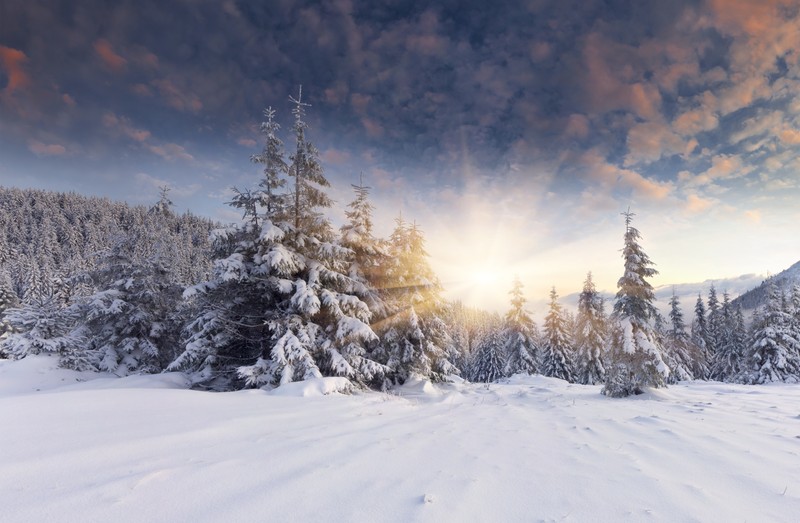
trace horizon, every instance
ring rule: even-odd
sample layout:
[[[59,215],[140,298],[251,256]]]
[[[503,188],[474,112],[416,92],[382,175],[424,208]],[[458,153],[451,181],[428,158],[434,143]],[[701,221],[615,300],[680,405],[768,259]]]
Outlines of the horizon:
[[[531,308],[554,286],[562,298],[578,291],[590,270],[600,291],[613,292],[622,270],[623,211],[630,206],[645,249],[660,273],[650,282],[654,287],[778,273],[800,260],[800,239],[793,232],[798,221],[800,105],[793,97],[800,86],[800,7],[795,2],[687,1],[647,7],[629,2],[588,2],[573,6],[544,1],[523,6],[450,3],[427,9],[399,1],[388,7],[362,2],[279,2],[267,7],[229,1],[164,6],[154,3],[54,2],[50,11],[12,0],[3,19],[18,21],[0,36],[0,184],[104,196],[137,204],[154,204],[160,185],[169,185],[177,208],[222,221],[238,219],[238,212],[225,206],[232,184],[243,189],[257,185],[260,169],[248,161],[263,145],[258,129],[264,107],[276,107],[286,149],[291,150],[289,98],[301,84],[309,102],[309,139],[318,146],[336,206],[327,213],[337,226],[361,171],[371,191],[377,234],[386,238],[398,213],[421,225],[433,267],[452,299],[503,313],[514,274],[520,275]]]

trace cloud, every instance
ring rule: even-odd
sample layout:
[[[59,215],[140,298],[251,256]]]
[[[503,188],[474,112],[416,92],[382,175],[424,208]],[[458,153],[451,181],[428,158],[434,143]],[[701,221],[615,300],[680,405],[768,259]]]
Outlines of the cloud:
[[[752,223],[757,224],[761,223],[762,216],[760,210],[748,210],[743,213],[745,218]]]
[[[67,150],[63,145],[57,144],[46,144],[36,140],[32,140],[28,142],[28,149],[38,156],[60,156],[66,154]]]
[[[187,185],[177,184],[171,182],[165,179],[162,179],[155,177],[143,172],[138,172],[134,177],[139,184],[146,186],[155,190],[159,190],[163,187],[168,187],[170,190],[170,195],[181,197],[187,197],[195,195],[202,189],[201,185],[196,183]]]
[[[717,200],[702,197],[696,194],[688,194],[684,210],[691,214],[697,214],[706,211],[712,207],[717,203]]]
[[[249,138],[242,137],[242,138],[237,139],[237,143],[242,146],[245,147],[251,148],[256,146],[257,144],[256,140]]]
[[[0,65],[8,77],[8,81],[2,92],[8,95],[30,84],[30,78],[23,68],[23,63],[27,61],[27,56],[22,51],[0,45]]]
[[[646,122],[633,126],[628,132],[627,140],[628,148],[628,154],[625,159],[625,167],[641,163],[651,163],[665,156],[684,153],[687,149],[687,142],[672,131],[668,125],[660,122]]]
[[[753,171],[753,167],[744,164],[741,157],[738,155],[719,154],[712,157],[711,162],[711,166],[706,170],[697,174],[692,174],[688,172],[682,172],[679,178],[686,183],[687,187],[694,187],[714,185],[719,182],[743,177]]]
[[[93,47],[96,53],[107,67],[115,71],[121,71],[127,63],[127,60],[115,52],[109,41],[102,38],[94,42]]]
[[[151,132],[144,129],[139,129],[133,126],[128,118],[118,116],[109,112],[104,114],[102,120],[105,127],[112,129],[137,142],[146,142],[151,136]]]
[[[179,160],[189,161],[193,161],[194,157],[186,151],[184,147],[178,144],[172,143],[164,143],[157,145],[149,144],[145,146],[147,150],[169,161]]]
[[[150,82],[158,91],[161,96],[164,97],[168,105],[180,111],[198,113],[203,107],[201,100],[194,94],[184,89],[180,89],[171,81],[167,79],[158,79]]]
[[[608,162],[597,149],[592,149],[583,154],[579,160],[586,170],[588,178],[607,190],[621,187],[630,190],[635,197],[650,201],[660,201],[666,199],[672,192],[674,188],[672,183],[648,178],[633,170],[621,168]]]

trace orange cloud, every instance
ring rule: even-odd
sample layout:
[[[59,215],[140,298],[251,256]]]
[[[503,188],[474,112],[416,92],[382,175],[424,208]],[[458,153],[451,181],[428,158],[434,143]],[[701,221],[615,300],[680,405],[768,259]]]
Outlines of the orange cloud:
[[[703,198],[695,194],[689,194],[686,201],[685,210],[690,213],[694,214],[702,212],[708,209],[714,205],[715,201],[707,198]]]
[[[58,156],[66,153],[66,149],[63,145],[57,144],[47,144],[34,140],[33,140],[28,143],[28,149],[35,154],[41,156]]]
[[[126,65],[127,60],[115,52],[114,51],[109,41],[105,39],[98,39],[93,46],[95,51],[104,63],[107,66],[111,69],[117,71],[121,70]]]
[[[22,63],[27,61],[27,57],[22,51],[4,46],[0,46],[0,66],[6,73],[8,77],[8,82],[3,91],[4,94],[10,94],[16,90],[30,84],[30,78],[25,72],[22,67]]]
[[[782,18],[781,9],[795,5],[797,0],[710,0],[709,5],[719,24],[730,32],[742,32],[752,36],[761,36],[774,30],[777,21]]]

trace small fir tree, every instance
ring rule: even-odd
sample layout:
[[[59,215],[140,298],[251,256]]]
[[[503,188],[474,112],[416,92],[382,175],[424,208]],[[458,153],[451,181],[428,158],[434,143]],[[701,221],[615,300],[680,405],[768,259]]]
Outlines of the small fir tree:
[[[535,340],[536,326],[525,307],[526,301],[523,292],[523,285],[518,276],[515,276],[510,293],[511,299],[511,307],[505,318],[505,346],[506,362],[505,375],[511,375],[519,373],[532,375],[538,372],[537,360],[539,351]]]

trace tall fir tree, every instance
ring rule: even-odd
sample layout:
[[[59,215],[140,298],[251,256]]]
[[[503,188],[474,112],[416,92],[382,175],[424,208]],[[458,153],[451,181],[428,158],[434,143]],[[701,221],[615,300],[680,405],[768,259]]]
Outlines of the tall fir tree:
[[[510,294],[511,307],[505,317],[505,346],[506,362],[505,375],[520,373],[532,375],[538,372],[539,351],[535,335],[536,331],[536,326],[525,307],[526,301],[523,291],[523,285],[518,276],[514,277]]]
[[[699,350],[692,342],[691,338],[687,332],[680,305],[680,301],[673,288],[673,294],[670,300],[669,327],[665,338],[664,355],[668,362],[671,372],[668,381],[673,384],[678,381],[694,379],[695,359],[699,354]]]
[[[719,328],[717,349],[712,358],[709,375],[711,379],[719,381],[729,381],[734,380],[741,370],[741,363],[744,356],[744,344],[735,310],[731,303],[729,295],[726,290],[723,295],[723,302],[719,314]]]
[[[550,293],[550,301],[549,310],[544,322],[543,337],[543,350],[541,368],[542,372],[545,376],[563,379],[569,382],[574,382],[574,366],[572,354],[573,350],[566,319],[563,314],[562,308],[558,301],[558,296],[554,286]]]
[[[352,185],[356,196],[354,200],[349,204],[345,213],[347,221],[341,228],[341,244],[350,251],[347,257],[348,266],[346,272],[353,282],[354,286],[352,291],[367,304],[372,314],[372,322],[383,320],[389,312],[378,288],[380,284],[380,270],[386,263],[387,254],[380,241],[373,235],[373,226],[372,215],[374,208],[369,199],[370,187],[364,186],[362,178],[359,185]]]
[[[622,253],[624,261],[624,273],[618,282],[619,289],[614,306],[613,319],[619,323],[618,335],[611,339],[610,364],[603,393],[612,397],[622,397],[642,393],[646,387],[664,387],[670,372],[663,359],[661,346],[651,323],[656,317],[657,312],[653,304],[655,298],[652,287],[647,279],[657,274],[649,257],[639,245],[640,232],[631,225],[633,213],[628,211],[624,213],[626,228]]]
[[[399,218],[390,240],[389,261],[382,278],[382,285],[385,290],[390,315],[377,325],[382,339],[380,350],[382,359],[391,370],[393,380],[401,383],[414,375],[439,381],[449,374],[458,374],[459,370],[452,364],[455,348],[441,317],[445,311],[445,306],[440,294],[442,286],[430,267],[423,234],[416,224],[409,224]]]
[[[579,297],[575,339],[577,351],[577,379],[579,383],[592,385],[605,382],[605,363],[607,340],[607,330],[603,299],[597,291],[590,271],[584,283],[583,289]]]
[[[709,361],[710,361],[708,349],[708,331],[706,317],[706,310],[704,302],[700,293],[698,295],[694,310],[695,313],[691,328],[691,341],[697,347],[699,352],[694,362],[693,374],[696,379],[707,379],[709,375]]]
[[[252,219],[216,234],[218,254],[211,280],[188,289],[187,296],[197,301],[198,314],[188,325],[185,349],[169,368],[191,370],[198,381],[210,382],[219,377],[224,381],[214,386],[226,388],[238,385],[237,377],[248,386],[274,385],[326,375],[342,376],[361,386],[382,382],[386,369],[369,355],[378,338],[369,326],[371,314],[366,304],[353,293],[355,282],[345,273],[348,250],[337,243],[330,223],[321,212],[332,203],[323,190],[328,186],[314,146],[307,140],[302,92],[294,102],[296,150],[289,173],[295,180],[293,197],[286,200],[286,213],[263,205],[264,201],[277,201],[268,192],[276,187],[267,174],[260,188],[243,197],[240,203]]]
[[[260,129],[265,138],[265,142],[261,153],[252,155],[251,162],[263,165],[263,177],[259,183],[260,190],[256,199],[257,203],[261,206],[264,216],[271,221],[281,221],[286,204],[285,195],[279,191],[286,186],[286,177],[289,171],[289,167],[284,159],[284,145],[277,134],[281,127],[275,120],[275,111],[271,106],[264,110],[266,120],[261,123]]]

